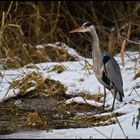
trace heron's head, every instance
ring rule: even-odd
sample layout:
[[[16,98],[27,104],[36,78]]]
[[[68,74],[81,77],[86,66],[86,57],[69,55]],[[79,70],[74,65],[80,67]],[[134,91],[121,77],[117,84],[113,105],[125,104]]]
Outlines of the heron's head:
[[[71,31],[70,32],[70,33],[81,32],[89,32],[94,29],[95,29],[93,24],[89,22],[84,22],[86,23],[82,23],[84,24],[80,27]]]

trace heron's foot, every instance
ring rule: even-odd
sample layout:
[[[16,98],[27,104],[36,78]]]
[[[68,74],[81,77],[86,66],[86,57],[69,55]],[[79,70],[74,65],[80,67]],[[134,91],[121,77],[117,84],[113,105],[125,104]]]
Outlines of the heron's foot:
[[[109,107],[109,105],[107,105],[103,104],[101,107],[101,108],[103,112],[107,112],[111,110]]]
[[[110,107],[112,106],[108,106],[107,108],[106,106],[106,111],[110,112],[114,111],[114,106]]]
[[[101,106],[104,111],[105,109],[105,104],[104,104]]]
[[[110,111],[114,111],[114,107],[113,106],[110,110]]]
[[[107,105],[106,107],[104,103],[101,107],[103,109],[101,110],[105,110],[109,107]]]

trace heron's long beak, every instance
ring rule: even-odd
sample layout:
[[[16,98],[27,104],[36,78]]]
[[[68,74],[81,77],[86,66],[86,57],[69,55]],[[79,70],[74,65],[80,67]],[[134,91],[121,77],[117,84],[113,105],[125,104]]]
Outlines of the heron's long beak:
[[[79,28],[75,29],[69,32],[69,33],[82,32],[82,28]]]

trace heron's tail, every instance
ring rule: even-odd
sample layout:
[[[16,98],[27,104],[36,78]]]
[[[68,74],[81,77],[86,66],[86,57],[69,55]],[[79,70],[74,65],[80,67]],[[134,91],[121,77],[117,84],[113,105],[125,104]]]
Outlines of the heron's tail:
[[[116,93],[116,99],[121,102],[123,101],[124,94],[123,89],[121,92],[115,89],[115,90],[112,91],[113,96],[115,96]]]

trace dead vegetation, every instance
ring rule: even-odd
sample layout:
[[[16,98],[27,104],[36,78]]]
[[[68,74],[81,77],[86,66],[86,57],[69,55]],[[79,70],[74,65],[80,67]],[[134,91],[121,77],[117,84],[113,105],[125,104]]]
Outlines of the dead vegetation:
[[[53,72],[54,71],[58,73],[63,73],[61,72],[65,71],[66,67],[65,69],[65,66],[56,64],[57,65],[53,65],[53,66],[49,68],[48,72]]]
[[[22,96],[20,97],[27,95],[25,96],[29,98],[33,97],[32,98],[39,95],[40,94],[46,94],[46,96],[55,96],[60,94],[64,94],[66,90],[66,88],[58,81],[56,81],[52,79],[42,77],[39,73],[35,72],[33,72],[28,74],[20,80],[16,80],[12,82],[10,88],[12,89],[16,89],[16,88],[20,89],[20,94],[17,96]]]
[[[60,41],[77,50],[82,56],[91,57],[91,47],[89,41],[90,40],[86,35],[80,34],[70,35],[69,31],[74,28],[79,27],[86,20],[94,22],[100,39],[100,46],[102,50],[107,50],[111,53],[121,52],[121,58],[123,66],[124,64],[124,53],[126,49],[135,50],[139,50],[140,21],[139,17],[140,11],[140,6],[139,2],[124,2],[120,1],[116,2],[98,2],[86,1],[88,2],[61,1],[55,2],[51,1],[47,2],[39,1],[32,2],[8,1],[1,1],[0,14],[1,21],[0,26],[0,64],[2,69],[17,68],[26,65],[27,68],[36,68],[35,63],[55,61],[56,62],[78,60],[60,47],[60,43],[57,47],[52,47],[46,44]],[[65,104],[66,100],[73,96],[66,95],[66,87],[58,81],[49,78],[43,77],[38,73],[32,71],[30,74],[24,75],[23,79],[16,80],[11,83],[10,89],[19,89],[20,91],[19,95],[13,98],[6,100],[0,104],[0,134],[7,134],[19,130],[43,129],[47,130],[55,128],[70,128],[87,127],[105,125],[116,123],[115,116],[124,115],[118,112],[114,114],[104,115],[96,115],[102,112],[102,108],[89,105],[90,104],[79,104],[77,103]],[[91,99],[101,103],[102,95],[90,95],[84,92],[77,94],[85,99]],[[60,73],[67,69],[61,65],[56,65],[48,70]],[[39,44],[43,44],[44,48],[35,48]],[[135,75],[134,79],[139,78],[139,72]]]
[[[124,115],[121,113],[110,114],[104,115],[96,115],[102,112],[102,107],[98,107],[90,105],[86,103],[85,104],[73,103],[67,104],[64,102],[72,97],[72,95],[66,95],[67,88],[58,81],[41,76],[38,72],[32,72],[20,79],[12,82],[10,88],[13,89],[20,89],[19,94],[15,97],[6,100],[0,103],[0,134],[6,134],[14,132],[17,130],[21,130],[42,129],[49,130],[55,128],[70,128],[87,127],[105,125],[116,123],[115,116]],[[85,92],[77,94],[85,99],[89,99],[94,100],[99,102],[102,95],[89,95]]]
[[[101,98],[103,97],[103,94],[91,95],[90,93],[86,92],[82,92],[78,93],[78,95],[84,98],[89,99],[93,99],[98,102],[101,102]]]
[[[140,70],[138,70],[133,79],[135,80],[136,79],[140,77]]]
[[[140,43],[138,43],[140,31],[139,33],[140,28],[139,23],[140,22],[139,17],[139,2],[124,2],[120,1],[116,2],[89,2],[91,1],[83,2],[65,2],[57,1],[59,2],[48,1],[47,3],[42,1],[38,2],[28,2],[12,1],[6,2],[1,2],[0,15],[1,20],[0,27],[0,58],[7,59],[8,57],[17,61],[13,62],[5,66],[8,68],[14,68],[29,64],[30,63],[37,63],[49,61],[69,61],[76,60],[71,55],[64,51],[64,49],[53,48],[47,45],[45,48],[36,48],[36,45],[43,44],[54,43],[60,41],[75,49],[83,56],[87,57],[91,57],[91,47],[89,42],[89,38],[85,35],[81,34],[70,35],[69,32],[70,30],[79,26],[84,22],[88,20],[94,23],[96,27],[100,40],[100,47],[104,50],[108,50],[109,52],[114,54],[121,51],[121,58],[123,66],[124,64],[124,52],[126,49],[135,50],[139,50]],[[16,57],[18,59],[13,59]]]

